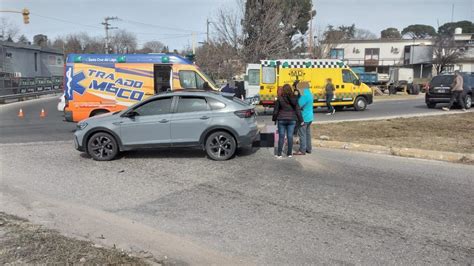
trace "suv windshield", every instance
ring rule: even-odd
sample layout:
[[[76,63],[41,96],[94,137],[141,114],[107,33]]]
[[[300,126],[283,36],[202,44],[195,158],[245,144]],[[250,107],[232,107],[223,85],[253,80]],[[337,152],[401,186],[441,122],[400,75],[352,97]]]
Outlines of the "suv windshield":
[[[434,86],[438,86],[442,85],[445,86],[449,86],[453,83],[454,75],[441,75],[435,77],[431,80],[430,85],[436,87]]]

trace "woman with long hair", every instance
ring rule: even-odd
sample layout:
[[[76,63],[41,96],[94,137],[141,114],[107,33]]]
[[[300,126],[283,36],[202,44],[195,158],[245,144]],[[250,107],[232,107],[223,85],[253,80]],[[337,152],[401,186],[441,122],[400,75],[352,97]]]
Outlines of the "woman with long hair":
[[[299,106],[297,97],[295,97],[294,92],[292,88],[289,84],[285,84],[282,89],[281,93],[278,97],[275,103],[273,115],[272,120],[278,123],[278,131],[279,137],[278,141],[277,158],[282,158],[282,152],[284,143],[285,135],[288,143],[287,157],[292,157],[293,140],[294,128],[297,123],[302,123],[303,120],[301,115],[301,111]]]

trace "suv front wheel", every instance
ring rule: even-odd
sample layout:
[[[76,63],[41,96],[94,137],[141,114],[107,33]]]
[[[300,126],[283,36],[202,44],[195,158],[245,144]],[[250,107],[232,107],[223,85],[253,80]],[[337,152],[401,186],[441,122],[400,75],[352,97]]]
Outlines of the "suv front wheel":
[[[224,131],[218,131],[209,135],[206,140],[205,145],[205,149],[207,154],[211,159],[219,161],[223,161],[229,159],[235,154],[237,146],[236,142],[232,135]]]
[[[101,161],[109,161],[115,158],[118,153],[118,147],[117,142],[113,136],[104,132],[100,132],[93,135],[89,139],[87,145],[87,152],[94,160]]]

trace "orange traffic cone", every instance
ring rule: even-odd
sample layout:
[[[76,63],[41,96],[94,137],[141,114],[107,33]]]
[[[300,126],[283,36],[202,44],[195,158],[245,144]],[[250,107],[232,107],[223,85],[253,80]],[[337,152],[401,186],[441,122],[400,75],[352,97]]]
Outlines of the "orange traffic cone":
[[[46,114],[43,108],[42,109],[40,114],[40,118],[45,118],[46,116]]]
[[[18,115],[19,118],[24,118],[24,115],[22,109],[20,108]]]

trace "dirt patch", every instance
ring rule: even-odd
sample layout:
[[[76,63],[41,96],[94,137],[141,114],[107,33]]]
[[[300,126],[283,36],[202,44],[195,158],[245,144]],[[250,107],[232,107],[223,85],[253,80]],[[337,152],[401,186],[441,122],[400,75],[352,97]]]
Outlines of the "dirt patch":
[[[474,113],[469,113],[435,116],[430,116],[410,118],[402,118],[374,121],[368,121],[346,122],[316,125],[314,137],[328,136],[329,140],[367,144],[387,146],[387,147],[412,148],[428,150],[443,151],[462,153],[474,153],[474,140],[473,136],[474,128]]]
[[[21,218],[0,212],[0,264],[76,264],[80,263],[95,264],[121,264],[148,265],[149,263],[143,259],[131,255],[116,249],[108,249],[95,245],[91,242],[73,239],[64,236],[53,230],[50,230],[38,225],[32,224],[26,220]]]

